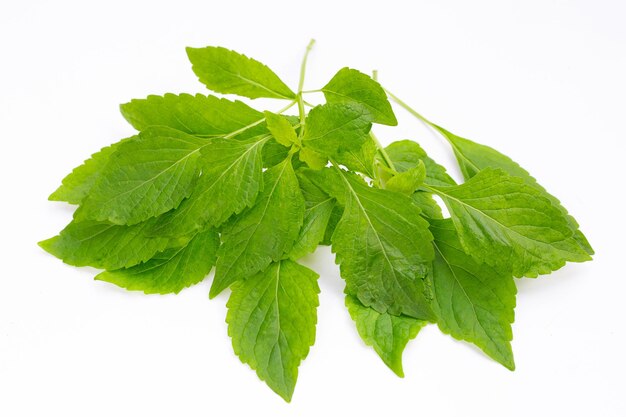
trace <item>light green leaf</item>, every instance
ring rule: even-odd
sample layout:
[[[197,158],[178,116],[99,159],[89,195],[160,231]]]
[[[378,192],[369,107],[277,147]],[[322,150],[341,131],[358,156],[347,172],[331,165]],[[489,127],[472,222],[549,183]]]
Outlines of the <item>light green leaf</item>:
[[[310,111],[307,117],[302,140],[303,146],[332,159],[343,152],[358,151],[367,139],[371,126],[368,115],[361,105],[347,104],[328,104],[317,106]]]
[[[396,174],[385,183],[385,189],[401,193],[410,196],[423,184],[426,177],[426,169],[422,160],[419,160],[417,165],[403,172]]]
[[[325,167],[328,163],[328,159],[319,153],[315,151],[310,148],[302,148],[298,153],[300,161],[301,161],[307,164],[307,166],[313,169],[319,170]]]
[[[577,222],[567,211],[561,204],[558,199],[546,191],[529,173],[513,160],[492,148],[460,137],[436,125],[433,125],[449,142],[452,146],[456,157],[464,177],[467,180],[483,169],[488,168],[499,168],[512,176],[521,178],[528,185],[539,191],[543,197],[547,198],[566,217],[571,229],[574,233],[574,238],[585,251],[591,256],[595,253],[586,238],[580,230]]]
[[[357,70],[345,67],[338,72],[336,74],[322,90],[328,103],[357,103],[363,106],[369,113],[372,122],[393,126],[397,125],[397,121],[387,97],[387,95],[380,84],[367,75],[362,73]]]
[[[410,195],[415,205],[421,209],[422,215],[429,219],[443,219],[443,214],[441,208],[437,202],[433,197],[433,194],[429,192],[418,191]]]
[[[389,191],[370,187],[353,174],[342,172],[340,177],[345,185],[345,207],[343,215],[332,237],[332,250],[336,253],[342,277],[346,280],[346,292],[357,297],[365,306],[373,308],[381,313],[389,312],[394,315],[404,314],[417,318],[430,320],[434,318],[425,281],[427,270],[434,256],[431,234],[428,230],[428,224],[420,215],[420,211],[407,196]]]
[[[73,204],[80,204],[86,197],[100,176],[102,171],[108,162],[111,156],[121,144],[133,139],[134,138],[127,138],[102,149],[93,155],[81,165],[76,168],[62,180],[62,185],[53,193],[49,196],[49,200],[54,201],[64,201]]]
[[[514,276],[519,277],[524,276],[535,277],[539,274],[546,274],[563,266],[566,261],[582,262],[591,258],[574,240],[566,218],[536,188],[529,186],[520,178],[511,176],[502,170],[485,168],[465,183],[458,186],[440,187],[428,187],[429,190],[441,196],[450,212],[465,251],[480,261],[485,262],[503,271],[511,270]]]
[[[295,130],[289,120],[283,116],[275,114],[266,110],[264,113],[266,121],[267,128],[277,142],[286,147],[290,147],[294,144],[299,144],[299,139]]]
[[[187,245],[168,249],[158,254],[147,262],[129,268],[103,272],[97,275],[95,279],[109,282],[126,289],[142,291],[147,294],[157,294],[178,293],[183,289],[201,282],[209,273],[215,262],[217,250],[219,246],[219,235],[213,228],[196,235]]]
[[[219,226],[228,219],[231,215],[239,213],[247,207],[251,207],[256,201],[257,196],[262,187],[262,166],[261,155],[262,149],[268,138],[263,136],[244,140],[220,139],[213,139],[210,146],[204,149],[202,153],[202,175],[196,185],[190,197],[182,202],[178,208],[163,215],[163,219],[155,229],[154,234],[165,236],[181,236],[190,234],[202,228],[206,225]]]
[[[375,143],[371,137],[367,137],[361,147],[356,150],[351,149],[339,151],[334,161],[346,167],[350,170],[359,172],[364,174],[370,178],[375,178],[375,169],[374,167],[375,157],[378,150]]]
[[[402,362],[402,354],[408,342],[416,337],[418,332],[429,322],[402,315],[397,316],[386,313],[380,313],[373,309],[365,306],[353,296],[346,295],[345,302],[351,317],[355,321],[359,335],[367,345],[372,347],[388,367],[399,377],[404,377]]]
[[[75,215],[76,220],[87,219],[129,225],[135,224],[159,215],[178,206],[183,199],[189,196],[200,171],[199,157],[201,148],[210,142],[166,127],[152,127],[139,134],[139,138],[122,143],[102,171],[98,180]]]
[[[445,168],[429,157],[418,143],[408,140],[400,140],[392,143],[384,149],[393,162],[395,169],[399,172],[404,172],[418,165],[419,161],[424,162],[426,169],[426,176],[425,183],[438,186],[455,185],[456,183],[447,173]]]
[[[179,246],[185,244],[185,239],[173,240],[161,237],[150,237],[148,233],[158,219],[151,220],[131,226],[116,225],[104,222],[90,221],[78,222],[72,221],[59,235],[38,243],[42,248],[66,263],[75,266],[90,266],[101,269],[107,269],[111,270],[130,267],[151,259],[154,255],[170,246]]]
[[[259,195],[257,203],[251,208],[238,216],[222,230],[222,244],[219,250],[215,277],[210,292],[211,299],[236,281],[248,278],[267,267],[273,261],[279,261],[285,253],[290,251],[303,223],[304,209],[304,200],[289,157],[281,163],[263,172],[263,192]]]
[[[130,124],[138,131],[142,131],[152,126],[166,126],[190,134],[208,136],[224,136],[263,120],[263,114],[240,101],[233,101],[213,96],[182,94],[166,94],[163,96],[151,95],[144,99],[134,99],[120,106],[121,113]],[[267,133],[265,125],[261,123],[240,133],[236,138],[247,138]]]
[[[215,92],[227,94],[235,94],[253,99],[263,97],[285,99],[294,99],[295,95],[273,71],[260,62],[239,53],[220,47],[191,48],[187,47],[187,54],[193,66],[193,70],[203,84]]]
[[[298,171],[298,179],[305,203],[305,208],[303,225],[290,253],[290,258],[295,260],[315,251],[320,242],[324,239],[325,232],[332,212],[336,204],[335,199],[329,196],[320,189],[305,175]]]
[[[431,230],[435,239],[435,259],[433,263],[432,286],[439,327],[443,332],[451,335],[455,338],[473,343],[494,359],[512,371],[515,367],[510,343],[512,336],[511,324],[514,319],[516,289],[513,276],[500,273],[485,264],[478,263],[464,252],[451,219],[431,221]]]
[[[315,340],[319,288],[317,283],[318,275],[313,271],[290,260],[285,260],[271,264],[263,271],[247,280],[236,283],[232,288],[232,293],[227,303],[228,311],[227,317],[228,333],[232,339],[234,350],[243,363],[247,363],[268,386],[288,402],[291,400],[298,374],[298,366],[307,355]]]

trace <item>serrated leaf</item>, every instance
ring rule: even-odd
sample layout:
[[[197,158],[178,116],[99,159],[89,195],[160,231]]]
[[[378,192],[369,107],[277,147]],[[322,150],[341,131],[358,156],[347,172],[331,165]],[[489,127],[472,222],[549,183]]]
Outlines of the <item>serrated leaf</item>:
[[[312,150],[326,157],[333,158],[343,152],[358,151],[367,139],[371,126],[368,114],[362,106],[347,103],[343,104],[336,103],[317,106],[310,111],[306,119],[302,141],[304,147]]]
[[[87,220],[106,221],[116,224],[132,225],[162,214],[179,205],[182,200],[190,195],[200,171],[199,157],[201,148],[207,145],[208,141],[165,127],[152,127],[139,134],[138,138],[121,144],[102,171],[98,180],[75,215],[76,220]]]
[[[319,304],[318,298],[319,288],[317,282],[318,275],[313,271],[290,260],[273,263],[262,272],[232,286],[232,292],[227,304],[228,310],[227,318],[228,332],[232,340],[234,350],[243,363],[247,363],[268,386],[288,402],[291,400],[298,374],[298,366],[307,355],[315,340],[315,328],[317,320],[316,308]]]
[[[417,318],[429,320],[434,319],[425,282],[427,271],[434,254],[432,244],[432,236],[428,229],[428,224],[420,215],[420,211],[407,196],[385,190],[372,188],[353,174],[341,173],[341,178],[345,186],[346,203],[343,215],[332,237],[332,250],[336,253],[342,277],[346,282],[346,292],[356,296],[365,306],[373,308],[381,313],[389,312],[394,315],[404,314]]]
[[[286,117],[267,111],[264,112],[267,128],[277,142],[286,147],[290,147],[294,144],[299,144],[299,140],[296,132],[292,125]]]
[[[103,222],[91,221],[78,222],[72,221],[59,235],[38,243],[42,248],[66,263],[75,266],[91,266],[96,268],[112,270],[130,267],[151,259],[154,255],[170,246],[179,246],[185,244],[186,238],[174,240],[162,237],[149,237],[149,232],[154,226],[156,219],[151,220],[131,226],[117,225]]]
[[[380,84],[367,75],[357,70],[346,67],[337,72],[327,85],[322,88],[322,90],[328,103],[357,103],[361,105],[368,111],[372,122],[393,126],[397,125],[397,121],[387,97],[387,95]]]
[[[435,309],[438,316],[438,325],[442,332],[449,334],[455,338],[473,343],[480,348],[488,355],[509,369],[514,370],[515,366],[510,342],[513,338],[511,327],[514,317],[516,289],[513,276],[498,272],[485,264],[476,262],[473,258],[465,253],[460,243],[455,228],[450,219],[431,221],[431,230],[434,236],[435,252],[432,277]]]
[[[433,197],[432,193],[423,191],[419,191],[412,194],[411,197],[415,205],[421,209],[422,215],[429,219],[443,219],[443,214],[441,208],[437,202]]]
[[[192,135],[215,136],[227,135],[263,120],[263,114],[238,100],[233,101],[213,96],[183,94],[177,95],[168,93],[163,96],[151,95],[144,99],[134,99],[120,106],[120,110],[125,119],[138,131],[142,131],[152,126],[166,126]],[[247,138],[268,133],[265,125],[261,123],[248,129],[235,136],[239,138]]]
[[[156,255],[146,262],[133,267],[102,272],[95,277],[96,280],[106,281],[126,289],[142,291],[147,294],[157,294],[178,293],[183,289],[201,282],[208,274],[215,263],[217,250],[219,246],[219,235],[213,228],[195,235],[190,242],[184,246],[168,249]]]
[[[235,94],[253,99],[262,97],[286,99],[295,99],[295,94],[275,73],[265,65],[242,54],[220,47],[193,48],[187,47],[187,54],[192,64],[194,72],[202,83],[215,92],[227,94]]]
[[[371,178],[375,178],[375,169],[374,167],[375,157],[378,150],[375,143],[371,137],[367,137],[361,147],[355,150],[352,149],[343,151],[344,150],[339,151],[335,158],[335,162],[345,166],[350,170],[362,173]]]
[[[411,195],[423,184],[426,177],[426,169],[422,160],[420,160],[417,165],[403,172],[398,173],[388,180],[385,184],[386,189],[407,195]]]
[[[418,332],[429,322],[402,315],[398,316],[387,313],[380,313],[372,308],[366,307],[355,297],[346,294],[345,303],[351,317],[355,321],[359,335],[367,345],[372,347],[388,367],[399,377],[404,377],[402,362],[402,354],[408,342],[416,337]]]
[[[209,296],[214,297],[234,282],[248,278],[267,267],[273,261],[279,261],[285,253],[290,251],[302,225],[305,207],[301,191],[290,158],[263,172],[263,192],[259,195],[257,203],[251,208],[238,216],[222,230],[222,244],[219,250],[215,276]]]
[[[153,233],[157,235],[170,236],[181,236],[189,234],[202,228],[206,225],[219,226],[231,216],[253,205],[262,186],[262,165],[261,154],[268,137],[264,136],[243,140],[221,139],[213,139],[210,145],[202,151],[202,175],[189,198],[183,201],[178,208],[165,214]]]
[[[465,183],[457,186],[441,187],[427,187],[432,191],[441,196],[450,212],[465,251],[480,261],[485,262],[503,271],[511,271],[515,277],[535,277],[539,274],[546,274],[563,266],[566,261],[580,262],[589,260],[590,256],[574,240],[566,218],[536,188],[526,185],[522,179],[511,176],[500,169],[485,168]]]
[[[290,253],[290,258],[295,260],[315,251],[317,247],[324,238],[328,223],[336,203],[334,198],[330,197],[320,189],[305,175],[299,172],[298,179],[305,203],[304,221],[302,227]]]
[[[429,157],[418,143],[408,140],[400,140],[392,143],[384,149],[392,161],[396,170],[401,173],[406,171],[418,165],[420,160],[424,163],[426,168],[426,184],[434,185],[438,186],[455,185],[456,183],[447,173],[445,168]]]
[[[102,171],[108,162],[112,154],[115,153],[119,146],[134,138],[126,138],[107,147],[102,148],[99,152],[95,153],[81,165],[76,168],[62,180],[62,185],[48,197],[50,201],[64,201],[73,204],[79,204],[86,198],[93,186],[99,178]]]
[[[341,219],[343,215],[343,209],[342,205],[336,204],[333,209],[330,216],[326,229],[323,240],[322,239],[321,244],[326,246],[330,246],[332,237],[337,225]]]
[[[449,142],[452,146],[463,175],[466,180],[470,178],[483,169],[488,168],[498,168],[508,173],[509,175],[523,179],[525,183],[539,191],[543,197],[547,198],[566,217],[571,229],[574,233],[574,238],[585,251],[591,256],[595,253],[586,238],[580,230],[577,221],[567,211],[556,197],[546,191],[529,173],[513,160],[492,148],[460,137],[436,125],[433,125]]]
[[[319,170],[325,167],[328,162],[328,158],[310,148],[302,148],[298,154],[300,161],[304,162],[307,166],[313,169]]]

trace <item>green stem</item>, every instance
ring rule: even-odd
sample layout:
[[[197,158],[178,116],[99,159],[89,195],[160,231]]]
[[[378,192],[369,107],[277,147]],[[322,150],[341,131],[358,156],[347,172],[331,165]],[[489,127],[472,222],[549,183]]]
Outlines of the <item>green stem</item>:
[[[392,101],[399,105],[411,114],[426,124],[432,127],[437,126],[431,122],[400,99],[395,95],[385,88],[384,90]]]
[[[301,63],[300,76],[298,88],[298,94],[302,95],[305,76],[307,60],[309,54],[315,43],[315,39],[311,39],[308,45],[307,46],[303,59]]]
[[[303,127],[305,123],[306,114],[305,111],[305,103],[303,99],[303,89],[306,71],[306,68],[308,56],[316,40],[311,39],[305,51],[301,64],[300,75],[297,94],[296,97],[296,101],[298,105],[300,124]],[[300,136],[301,136],[304,129],[300,129]]]
[[[373,140],[378,150],[381,154],[383,158],[385,163],[388,167],[394,171],[396,171],[395,166],[393,162],[380,142],[375,135],[371,132],[370,131],[370,136]]]

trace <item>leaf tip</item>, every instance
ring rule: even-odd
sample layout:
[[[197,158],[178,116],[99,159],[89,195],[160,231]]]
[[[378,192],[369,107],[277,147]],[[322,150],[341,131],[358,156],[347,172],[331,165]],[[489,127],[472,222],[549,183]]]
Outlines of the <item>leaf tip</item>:
[[[516,367],[513,356],[512,355],[508,357],[501,361],[499,361],[502,365],[510,371],[515,371]]]
[[[56,243],[59,237],[60,236],[54,236],[54,237],[37,242],[37,245],[45,251],[54,256],[57,256],[55,249],[56,247]]]
[[[404,378],[405,376],[404,372],[403,371],[402,363],[394,364],[387,363],[387,365],[394,373],[394,374],[400,378]]]

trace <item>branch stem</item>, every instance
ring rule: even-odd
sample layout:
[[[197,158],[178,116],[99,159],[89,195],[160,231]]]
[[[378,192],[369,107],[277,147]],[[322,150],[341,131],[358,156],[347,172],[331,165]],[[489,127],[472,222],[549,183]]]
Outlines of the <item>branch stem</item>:
[[[406,103],[399,98],[388,90],[384,89],[390,99],[403,108],[408,112],[429,126],[434,127],[435,125],[419,113],[412,108]]]

